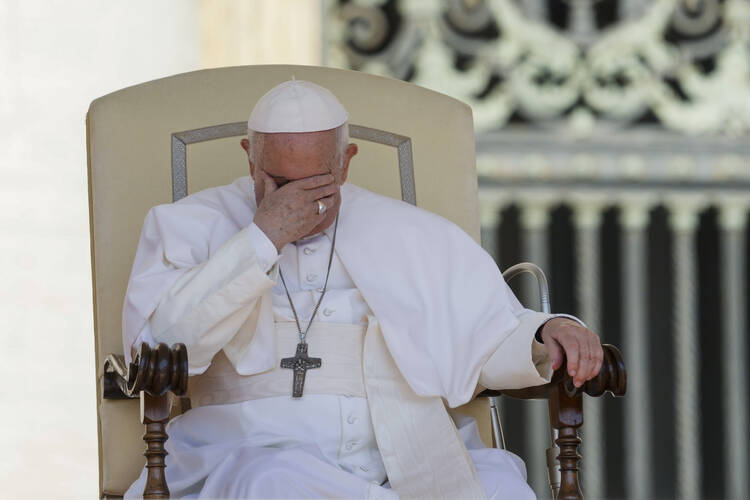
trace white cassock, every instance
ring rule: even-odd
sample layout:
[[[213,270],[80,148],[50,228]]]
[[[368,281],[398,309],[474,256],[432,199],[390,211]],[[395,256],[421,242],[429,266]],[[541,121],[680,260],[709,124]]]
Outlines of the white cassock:
[[[343,186],[336,246],[327,291],[307,338],[310,357],[322,357],[322,367],[308,371],[303,398],[291,399],[292,371],[278,367],[280,358],[293,356],[298,339],[292,311],[277,272],[281,267],[304,329],[325,282],[333,229],[282,248],[281,255],[252,220],[256,209],[252,181],[244,176],[232,184],[199,192],[173,204],[154,207],[146,217],[126,297],[123,321],[125,357],[141,342],[185,343],[189,354],[191,410],[168,423],[166,476],[173,497],[200,498],[533,498],[522,461],[509,452],[484,448],[472,418],[450,417],[445,409],[469,402],[478,385],[497,389],[525,387],[547,383],[552,372],[545,348],[533,340],[535,331],[552,316],[524,309],[509,290],[493,260],[459,228],[436,215],[348,184]],[[139,497],[145,483],[145,469],[125,497]]]

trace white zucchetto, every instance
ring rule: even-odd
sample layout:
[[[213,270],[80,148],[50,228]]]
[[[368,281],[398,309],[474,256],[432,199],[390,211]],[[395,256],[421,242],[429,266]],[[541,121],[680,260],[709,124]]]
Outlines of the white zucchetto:
[[[348,113],[338,99],[328,90],[316,84],[306,81],[292,79],[274,87],[258,100],[248,120],[248,130],[264,133],[287,133],[310,132],[329,130],[340,126],[348,120]]]

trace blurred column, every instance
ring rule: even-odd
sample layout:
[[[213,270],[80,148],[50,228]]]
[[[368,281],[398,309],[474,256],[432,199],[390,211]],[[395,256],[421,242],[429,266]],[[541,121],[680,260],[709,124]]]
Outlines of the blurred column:
[[[725,494],[728,499],[736,500],[747,498],[750,485],[748,478],[748,445],[750,438],[748,431],[748,373],[745,356],[747,352],[747,325],[746,306],[747,290],[745,281],[746,273],[746,232],[748,208],[747,197],[732,198],[723,196],[724,202],[720,205],[719,220],[721,231],[721,241],[722,327],[722,355],[724,371],[724,380],[722,384],[724,409],[724,448]]]
[[[674,235],[673,257],[674,267],[673,287],[674,301],[673,319],[674,323],[675,383],[675,411],[677,476],[676,497],[682,499],[700,499],[702,489],[701,460],[700,406],[698,396],[700,392],[700,365],[697,322],[697,261],[695,236],[699,214],[704,205],[700,197],[692,195],[684,195],[670,199],[669,203],[670,215],[669,222]]]
[[[525,402],[524,408],[526,420],[525,432],[528,453],[527,462],[529,483],[539,498],[548,498],[550,494],[546,465],[546,449],[550,446],[549,439],[549,425],[548,406],[546,401],[531,400]],[[527,193],[521,205],[520,221],[522,229],[522,251],[523,259],[539,266],[547,275],[549,272],[548,265],[547,230],[549,222],[549,209],[551,200],[544,196]],[[524,305],[531,309],[539,310],[540,299],[535,281],[529,277],[524,277]]]
[[[638,197],[629,197],[623,201],[620,210],[620,222],[623,230],[622,237],[623,321],[624,347],[623,352],[628,368],[628,393],[631,397],[625,398],[625,479],[627,498],[639,500],[651,498],[653,489],[651,450],[651,434],[649,370],[649,354],[647,314],[647,230],[651,200]]]
[[[574,221],[576,232],[576,242],[575,246],[577,275],[576,286],[580,319],[586,323],[589,329],[601,336],[600,271],[601,260],[599,250],[600,229],[602,218],[603,201],[600,196],[589,196],[582,194],[575,197],[574,212]],[[604,460],[604,438],[601,403],[600,398],[583,397],[585,425],[582,429],[583,451],[582,473],[584,494],[589,498],[603,498],[605,493],[603,488],[605,475]]]

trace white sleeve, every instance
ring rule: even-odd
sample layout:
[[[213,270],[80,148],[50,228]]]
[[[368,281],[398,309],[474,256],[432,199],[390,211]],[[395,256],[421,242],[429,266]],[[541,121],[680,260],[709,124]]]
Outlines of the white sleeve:
[[[184,343],[188,349],[189,371],[191,375],[202,373],[207,369],[214,355],[231,340],[256,306],[262,294],[274,286],[274,280],[268,275],[276,273],[278,256],[274,246],[254,223],[226,241],[208,260],[183,272],[163,296],[150,319],[150,335],[153,341],[169,344]]]
[[[517,389],[545,384],[549,382],[553,373],[552,364],[547,347],[535,340],[536,331],[549,320],[558,317],[566,317],[574,320],[585,326],[581,321],[573,316],[565,314],[550,314],[524,309],[517,314],[519,324],[508,337],[491,356],[481,371],[479,382],[482,386],[496,390],[509,389]]]
[[[274,245],[264,232],[254,223],[247,227],[248,237],[254,249],[258,262],[260,268],[268,273],[272,266],[279,260],[279,255]]]

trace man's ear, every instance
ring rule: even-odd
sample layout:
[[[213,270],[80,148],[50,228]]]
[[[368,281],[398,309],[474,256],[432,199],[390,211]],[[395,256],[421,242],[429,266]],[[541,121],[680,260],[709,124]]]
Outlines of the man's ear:
[[[245,138],[240,141],[240,143],[243,149],[246,153],[248,157],[248,161],[250,170],[250,174],[253,179],[254,179],[254,169],[255,171],[254,165],[251,160],[250,162],[249,151],[249,143],[248,139]]]
[[[350,164],[351,159],[357,154],[358,150],[358,146],[354,143],[350,143],[345,150],[344,155],[343,161],[341,169],[341,185],[346,181],[348,175],[348,171]]]

